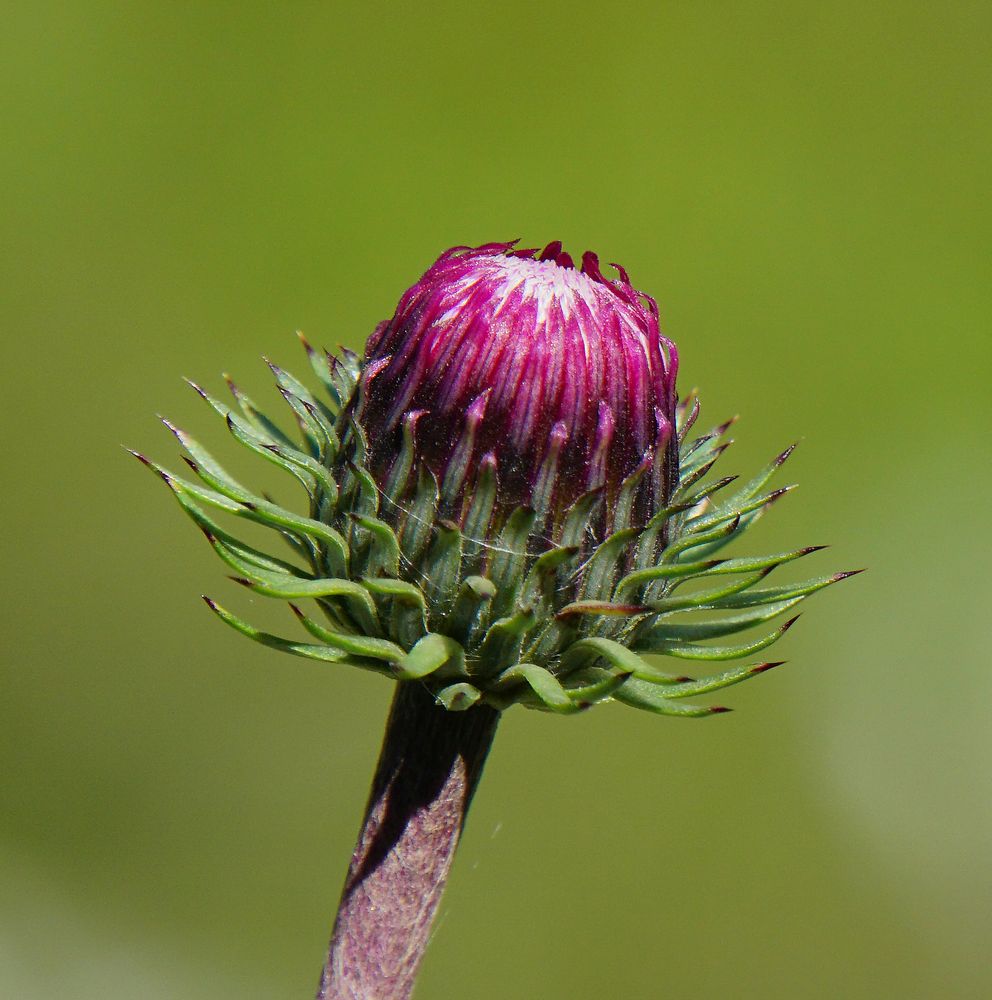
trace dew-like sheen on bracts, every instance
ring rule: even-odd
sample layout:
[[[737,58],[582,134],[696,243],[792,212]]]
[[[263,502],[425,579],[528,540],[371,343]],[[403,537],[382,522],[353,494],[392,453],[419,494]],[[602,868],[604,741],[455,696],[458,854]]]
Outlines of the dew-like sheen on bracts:
[[[557,242],[539,252],[499,243],[447,250],[401,298],[394,315],[370,336],[364,358],[344,349],[337,358],[304,343],[322,392],[315,394],[277,365],[270,365],[296,427],[288,434],[230,380],[231,406],[193,386],[226,423],[236,441],[295,480],[304,503],[283,505],[235,481],[197,441],[169,423],[196,478],[181,478],[139,455],[162,478],[240,583],[257,593],[286,601],[302,628],[297,639],[262,632],[210,599],[206,602],[223,621],[259,643],[293,654],[424,684],[447,709],[462,710],[482,701],[501,709],[514,704],[568,714],[611,699],[664,715],[703,716],[726,710],[683,701],[763,673],[776,662],[752,662],[700,677],[685,675],[690,660],[735,661],[765,650],[792,625],[799,602],[850,572],[767,586],[770,572],[819,548],[725,558],[721,552],[788,490],[769,486],[790,448],[742,486],[734,477],[712,478],[709,471],[727,445],[728,423],[691,439],[699,406],[694,396],[676,401],[677,351],[660,332],[655,301],[633,287],[622,267],[614,280],[603,276],[596,254],[585,253],[578,268]],[[239,518],[269,527],[285,544],[281,555],[259,549],[231,533]]]

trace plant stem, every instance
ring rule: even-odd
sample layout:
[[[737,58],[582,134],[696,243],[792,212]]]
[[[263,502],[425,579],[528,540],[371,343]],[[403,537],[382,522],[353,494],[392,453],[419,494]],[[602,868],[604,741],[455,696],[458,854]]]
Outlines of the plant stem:
[[[410,997],[475,788],[495,733],[499,712],[485,705],[454,713],[438,705],[422,685],[410,681],[397,686],[364,820],[349,868],[316,1000],[406,1000]]]

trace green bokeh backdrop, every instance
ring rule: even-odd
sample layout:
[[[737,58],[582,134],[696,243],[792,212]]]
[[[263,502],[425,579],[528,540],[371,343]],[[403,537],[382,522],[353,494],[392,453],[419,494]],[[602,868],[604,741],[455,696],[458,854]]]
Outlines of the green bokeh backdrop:
[[[727,470],[746,472],[801,435],[790,473],[803,487],[756,530],[766,548],[831,541],[811,571],[870,566],[871,572],[816,598],[779,649],[792,665],[727,694],[736,714],[702,722],[656,719],[612,706],[569,720],[513,710],[505,719],[460,853],[419,998],[982,998],[992,995],[992,869],[990,608],[990,216],[992,9],[987,3],[654,2],[630,4],[243,2],[97,4],[67,1],[13,5],[4,14],[0,102],[0,329],[3,339],[4,539],[0,810],[0,996],[21,1000],[305,998],[311,996],[391,693],[384,681],[276,655],[230,634],[198,601],[205,590],[263,618],[274,611],[237,590],[168,495],[118,447],[125,442],[172,462],[176,449],[153,415],[163,411],[220,447],[221,435],[180,374],[217,386],[225,368],[271,400],[261,353],[304,371],[292,331],[355,348],[441,248],[520,236],[528,246],[553,238],[620,260],[656,298],[684,359],[682,387],[700,386],[708,422],[742,413]]]

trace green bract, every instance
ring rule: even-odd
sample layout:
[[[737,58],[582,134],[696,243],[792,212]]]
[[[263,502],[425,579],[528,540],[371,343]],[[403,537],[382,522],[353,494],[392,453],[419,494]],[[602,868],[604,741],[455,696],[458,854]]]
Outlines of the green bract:
[[[303,343],[326,396],[321,400],[280,367],[270,366],[298,429],[288,436],[231,382],[232,408],[194,384],[240,444],[295,478],[308,505],[305,514],[284,507],[236,482],[197,441],[169,423],[196,478],[184,479],[137,455],[160,476],[239,582],[254,592],[286,601],[309,638],[292,640],[260,631],[207,597],[206,602],[222,621],[253,640],[285,652],[425,684],[443,706],[457,712],[482,701],[502,710],[514,704],[568,715],[609,699],[663,715],[704,717],[727,709],[687,704],[683,699],[732,685],[779,664],[768,662],[738,666],[695,679],[681,673],[686,661],[733,661],[769,648],[795,622],[795,616],[752,639],[734,639],[737,634],[792,612],[805,597],[852,574],[840,573],[768,588],[761,583],[776,567],[809,554],[821,546],[757,557],[722,558],[719,554],[791,487],[767,489],[791,447],[746,484],[728,492],[734,476],[707,483],[706,477],[726,446],[728,423],[688,441],[699,404],[693,396],[679,404],[677,426],[682,453],[672,503],[644,523],[631,523],[632,500],[645,467],[633,472],[611,504],[610,523],[598,541],[588,525],[603,518],[604,490],[585,492],[560,517],[528,506],[497,514],[498,469],[483,464],[457,522],[439,516],[448,482],[440,483],[418,458],[415,415],[405,422],[402,450],[384,482],[377,482],[367,464],[367,438],[356,416],[362,361],[349,350],[336,359]],[[288,544],[293,558],[280,558],[237,539],[227,515],[268,526]],[[661,667],[660,655],[682,661],[674,673]],[[311,601],[309,613],[295,602]],[[460,476],[455,462],[447,475]]]

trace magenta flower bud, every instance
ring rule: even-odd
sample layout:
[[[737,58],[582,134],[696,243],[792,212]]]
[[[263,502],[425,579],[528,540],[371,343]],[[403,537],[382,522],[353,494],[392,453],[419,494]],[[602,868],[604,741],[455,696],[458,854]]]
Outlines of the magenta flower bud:
[[[195,478],[180,476],[135,453],[164,482],[242,587],[287,603],[299,628],[292,638],[261,630],[208,597],[210,610],[233,630],[265,646],[340,669],[349,665],[399,682],[367,811],[342,898],[317,997],[409,997],[462,826],[501,712],[516,705],[567,716],[613,701],[663,716],[697,718],[721,714],[726,707],[685,702],[763,674],[782,660],[724,666],[767,649],[790,629],[797,615],[766,631],[766,624],[853,571],[764,587],[767,574],[822,547],[727,559],[719,554],[790,489],[767,486],[793,448],[781,452],[756,476],[724,493],[737,476],[705,481],[724,449],[730,421],[690,438],[700,407],[695,395],[676,402],[676,347],[660,333],[656,302],[633,287],[623,267],[609,280],[590,251],[578,267],[556,241],[539,253],[504,244],[452,248],[439,257],[368,340],[364,359],[344,348],[336,357],[303,340],[320,394],[275,364],[269,364],[296,428],[288,433],[229,380],[230,404],[193,385],[241,446],[284,472],[299,490],[288,506],[232,477],[196,439],[167,421]],[[272,529],[278,555],[232,534],[239,519]],[[694,668],[710,659],[721,667],[700,677]],[[661,655],[690,663],[667,668],[655,662]]]
[[[559,511],[582,493],[605,485],[608,497],[645,461],[655,466],[653,507],[668,500],[676,473],[675,423],[677,354],[674,344],[660,333],[656,301],[633,287],[624,269],[617,265],[618,279],[604,277],[595,253],[585,252],[579,269],[557,241],[542,250],[515,250],[512,243],[488,244],[477,248],[457,247],[447,250],[401,298],[392,319],[380,325],[367,343],[362,422],[369,437],[373,465],[383,474],[399,450],[404,424],[415,413],[418,455],[450,490],[471,486],[486,455],[497,464],[500,508],[535,503],[535,490]]]
[[[262,595],[285,600],[312,643],[263,632],[209,599],[210,608],[233,629],[267,646],[324,662],[352,664],[396,680],[424,685],[437,703],[456,713],[481,704],[501,711],[514,703],[567,715],[611,699],[664,715],[701,716],[720,709],[685,705],[680,699],[734,684],[767,669],[764,663],[696,679],[661,670],[639,653],[719,661],[750,656],[785,635],[794,618],[755,640],[709,643],[787,612],[806,596],[850,574],[838,574],[792,586],[754,587],[778,566],[816,551],[816,546],[759,558],[725,559],[718,555],[789,489],[765,489],[791,448],[729,494],[722,493],[737,477],[704,481],[728,442],[722,440],[730,422],[690,439],[700,405],[694,396],[676,403],[676,347],[660,333],[656,303],[634,288],[622,267],[614,280],[602,276],[596,255],[586,252],[578,269],[556,241],[539,253],[505,244],[453,248],[440,256],[369,339],[364,359],[344,348],[337,358],[303,341],[324,399],[276,364],[270,366],[297,427],[296,437],[266,415],[232,382],[233,406],[196,387],[240,445],[287,473],[302,490],[303,510],[285,506],[235,480],[195,439],[172,424],[196,483],[140,458],[158,473],[242,585]],[[293,563],[238,539],[219,519],[241,518],[273,528],[295,554]],[[680,619],[688,611],[713,612],[714,620]],[[318,617],[296,602],[314,601]]]

